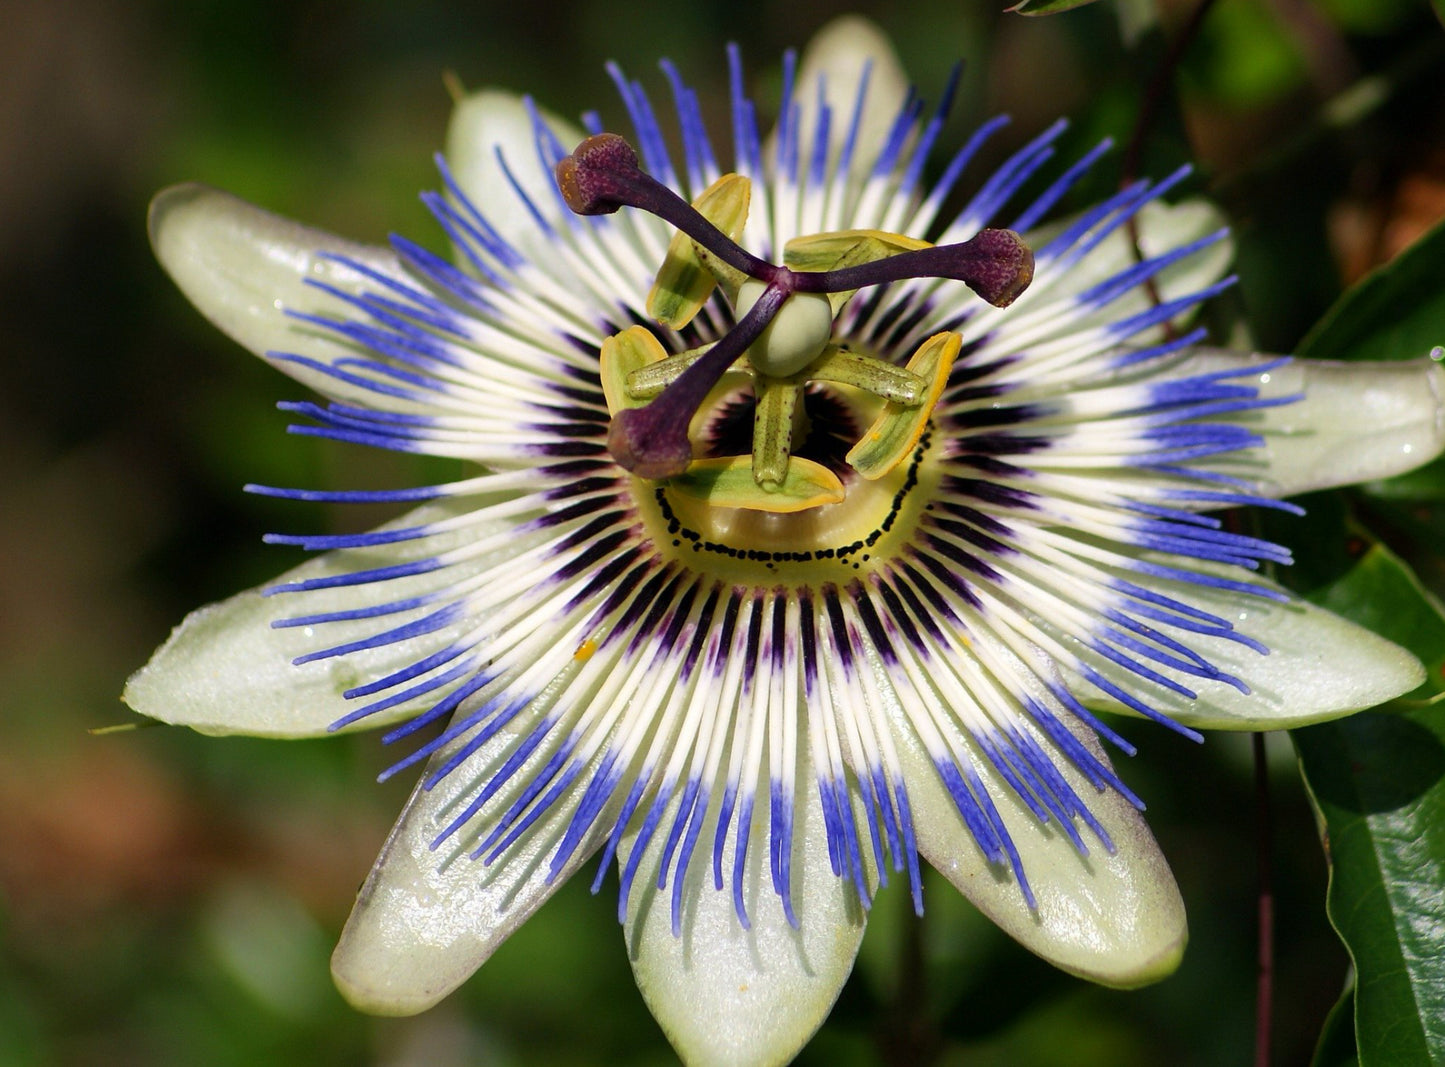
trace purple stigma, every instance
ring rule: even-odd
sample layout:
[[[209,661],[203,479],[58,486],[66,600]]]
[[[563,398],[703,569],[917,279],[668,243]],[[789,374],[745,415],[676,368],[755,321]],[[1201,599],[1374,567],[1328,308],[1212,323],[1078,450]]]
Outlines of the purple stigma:
[[[769,286],[748,313],[710,350],[690,366],[654,400],[644,407],[623,409],[613,416],[608,433],[607,447],[619,465],[640,477],[657,480],[682,475],[694,458],[688,431],[691,419],[716,382],[762,332],[789,294],[781,287]]]
[[[761,298],[724,337],[645,407],[621,409],[612,419],[606,444],[617,464],[643,478],[663,479],[682,474],[693,459],[688,430],[691,420],[718,380],[760,335],[794,293],[837,293],[912,278],[942,278],[961,281],[992,306],[1003,307],[1013,302],[1033,280],[1034,255],[1017,233],[987,228],[965,242],[921,249],[838,270],[800,273],[768,262],[744,250],[674,191],[642,171],[634,148],[618,134],[602,133],[584,139],[571,154],[556,165],[555,178],[569,208],[581,215],[610,214],[625,206],[641,209],[665,220],[729,266],[767,285]]]
[[[770,273],[779,269],[748,253],[719,230],[678,194],[640,169],[636,152],[624,138],[616,134],[602,133],[583,140],[571,155],[560,160],[555,167],[555,177],[564,199],[574,212],[584,215],[612,214],[624,206],[635,207],[660,217],[685,233],[734,268],[753,277],[771,281]]]
[[[928,248],[900,254],[858,266],[831,271],[794,273],[793,290],[799,292],[837,292],[912,278],[935,277],[961,281],[993,307],[1007,307],[1031,284],[1034,270],[1033,253],[1016,232],[1004,229],[984,229],[965,242]]]

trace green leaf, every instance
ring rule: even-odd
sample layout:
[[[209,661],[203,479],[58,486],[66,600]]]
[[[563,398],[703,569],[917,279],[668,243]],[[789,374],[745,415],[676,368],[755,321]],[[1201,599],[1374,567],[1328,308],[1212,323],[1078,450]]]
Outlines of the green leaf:
[[[1445,456],[1413,470],[1381,481],[1365,483],[1361,488],[1371,496],[1383,500],[1416,501],[1445,501]]]
[[[1376,546],[1344,577],[1317,596],[1320,603],[1412,649],[1428,667],[1430,679],[1418,692],[1387,707],[1293,733],[1307,783],[1323,825],[1331,871],[1327,904],[1330,917],[1356,966],[1355,1025],[1361,1067],[1445,1061],[1445,843],[1445,707],[1428,701],[1442,691],[1440,667],[1445,660],[1445,619],[1439,606],[1398,558]]]
[[[1439,281],[1445,274],[1445,223],[1437,225],[1391,261],[1378,268],[1343,294],[1302,341],[1295,354],[1306,358],[1348,360],[1400,360],[1424,356],[1445,343],[1445,288]],[[1436,0],[1437,9],[1445,1]]]
[[[1035,16],[1061,13],[1095,1],[1093,0],[1023,0],[1007,11],[1027,16]]]
[[[1352,985],[1334,1006],[1325,1021],[1311,1063],[1311,1067],[1358,1067],[1359,1061],[1353,1020],[1355,1007],[1354,989]]]
[[[1428,681],[1401,701],[1405,704],[1428,701],[1445,691],[1445,615],[1439,602],[1423,588],[1409,567],[1388,549],[1375,544],[1346,575],[1309,597],[1316,603],[1367,628],[1415,653],[1427,669]]]
[[[1442,23],[1445,23],[1445,0],[1433,0],[1433,6]]]

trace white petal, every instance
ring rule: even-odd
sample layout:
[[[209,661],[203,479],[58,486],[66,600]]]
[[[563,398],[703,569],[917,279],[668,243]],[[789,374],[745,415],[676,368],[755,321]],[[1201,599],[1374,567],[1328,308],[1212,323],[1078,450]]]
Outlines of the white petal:
[[[448,580],[432,574],[390,580],[384,587],[350,586],[269,596],[255,589],[191,612],[146,665],[129,679],[122,697],[135,711],[167,723],[189,726],[203,733],[285,737],[321,736],[333,722],[362,702],[344,700],[343,691],[385,676],[420,659],[456,636],[465,623],[409,640],[334,658],[293,666],[296,657],[373,634],[416,617],[419,612],[378,620],[329,623],[319,627],[272,628],[275,620],[362,607],[427,592]],[[373,549],[327,553],[281,576],[276,584],[394,564],[440,552],[455,543],[447,536]],[[454,512],[443,506],[417,510],[390,525],[412,525],[446,517]],[[361,723],[375,727],[412,713],[415,708],[404,706]]]
[[[564,226],[562,208],[551,169],[539,157],[534,119],[522,97],[500,90],[484,90],[465,96],[453,111],[447,135],[446,157],[458,184],[495,229],[519,251],[532,254],[547,237],[534,220],[522,195],[507,177],[507,169],[533,205],[551,224]],[[538,107],[537,113],[567,152],[571,152],[586,135],[584,131]],[[506,161],[506,171],[498,158],[498,151]]]
[[[1178,966],[1188,937],[1183,902],[1167,864],[1141,814],[1116,792],[1097,793],[1070,764],[1059,762],[1060,771],[1106,829],[1116,849],[1112,856],[1082,827],[1092,853],[1083,857],[1065,835],[1042,823],[992,777],[994,800],[1019,852],[1038,907],[1030,911],[1014,878],[1007,870],[987,864],[913,731],[900,723],[898,732],[921,854],[988,917],[1023,946],[1066,972],[1115,988],[1132,988],[1164,978]],[[1078,727],[1074,732],[1106,766],[1108,759],[1092,734]],[[961,746],[968,746],[955,729],[950,731]]]
[[[1145,258],[1157,256],[1226,229],[1225,216],[1212,203],[1197,199],[1171,204],[1155,200],[1143,206],[1137,214],[1140,250]],[[1020,303],[1052,301],[1063,295],[1082,293],[1138,262],[1126,226],[1117,228],[1076,264],[1057,272],[1041,269]],[[1233,258],[1233,241],[1225,237],[1162,271],[1156,278],[1156,288],[1162,300],[1178,299],[1201,290],[1224,278]],[[1091,325],[1122,320],[1152,307],[1152,300],[1144,286],[1137,286],[1084,319],[1068,322],[1069,330],[1079,330]],[[1029,247],[1040,249],[1072,220],[1025,234]],[[1146,335],[1139,335],[1133,343],[1145,343]]]
[[[1230,381],[1258,386],[1262,398],[1305,394],[1300,401],[1260,412],[1242,421],[1266,435],[1264,447],[1211,463],[1211,468],[1253,480],[1262,494],[1278,497],[1392,476],[1414,468],[1445,452],[1445,367],[1428,358],[1395,362],[1338,362],[1302,360]],[[1246,370],[1269,361],[1274,357],[1201,348],[1170,373],[1204,373],[1235,368]]]
[[[547,860],[576,803],[557,805],[499,859],[489,865],[469,857],[474,838],[452,839],[433,852],[430,844],[477,793],[486,772],[498,768],[517,739],[502,732],[429,791],[417,786],[363,887],[332,958],[332,975],[345,998],[358,1009],[381,1015],[409,1015],[426,1010],[455,990],[592,854],[598,841],[589,839],[549,885]],[[538,752],[490,803],[504,811],[524,788],[545,754]],[[456,745],[437,753],[428,770],[448,760]]]
[[[812,146],[818,121],[820,78],[824,79],[822,98],[832,113],[829,129],[830,158],[836,158],[847,136],[865,66],[868,70],[867,91],[855,149],[854,168],[864,174],[881,149],[905,99],[910,83],[889,40],[874,23],[858,16],[845,16],[828,23],[815,35],[803,53],[796,81],[795,98],[800,108],[799,145]]]
[[[149,216],[150,238],[157,258],[189,300],[223,332],[259,356],[273,351],[297,353],[322,361],[355,352],[319,328],[288,317],[287,310],[336,315],[340,305],[336,299],[306,283],[309,278],[349,292],[377,286],[354,269],[324,258],[324,254],[345,256],[392,277],[404,277],[393,254],[387,249],[355,243],[268,212],[227,193],[197,183],[169,187],[152,200]],[[365,399],[374,394],[347,388],[334,380],[292,363],[275,363],[284,372],[327,394]]]
[[[736,916],[731,891],[714,889],[710,850],[698,849],[688,870],[682,936],[674,938],[671,926],[671,888],[658,892],[654,880],[639,874],[629,901],[625,933],[639,990],[680,1055],[688,1064],[780,1064],[789,1061],[821,1025],[851,970],[864,929],[864,916],[851,886],[833,874],[829,864],[821,807],[811,775],[800,775],[799,787],[805,795],[796,807],[793,865],[793,898],[800,929],[788,925],[767,872],[767,804],[761,801],[755,810],[746,897],[752,930],[744,930]],[[650,843],[640,871],[654,870],[667,834],[659,832]],[[731,871],[733,850],[730,837],[722,868]],[[712,842],[709,825],[698,840]]]
[[[1412,690],[1425,681],[1425,670],[1413,653],[1335,614],[1295,598],[1284,604],[1232,592],[1176,583],[1142,580],[1137,582],[1219,616],[1271,649],[1265,656],[1234,641],[1175,631],[1175,636],[1214,665],[1244,681],[1252,691],[1247,695],[1225,683],[1175,675],[1182,683],[1198,692],[1197,701],[1150,684],[1106,661],[1097,666],[1104,675],[1181,723],[1199,729],[1268,730],[1293,728],[1338,717],[1380,704]],[[1089,702],[1122,712],[1126,710],[1103,698],[1096,699],[1082,681],[1073,688]],[[1211,568],[1216,573],[1238,580],[1242,572]]]

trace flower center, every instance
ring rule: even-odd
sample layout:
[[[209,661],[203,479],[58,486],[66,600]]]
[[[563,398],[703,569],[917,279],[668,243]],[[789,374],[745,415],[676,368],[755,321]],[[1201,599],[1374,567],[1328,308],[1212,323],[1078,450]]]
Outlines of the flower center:
[[[638,511],[657,550],[687,566],[701,568],[732,585],[753,588],[800,587],[819,589],[830,583],[842,585],[899,557],[914,533],[927,502],[936,497],[936,485],[941,473],[931,435],[926,434],[904,462],[879,479],[851,478],[846,500],[825,501],[807,507],[787,510],[721,505],[707,495],[680,491],[670,482],[640,483],[635,498]]]
[[[833,342],[833,321],[858,289],[910,278],[944,278],[962,281],[991,305],[1007,306],[1028,286],[1033,274],[1033,254],[1012,230],[983,230],[966,242],[941,246],[878,230],[816,234],[788,241],[781,266],[752,255],[737,244],[748,218],[751,184],[738,174],[725,175],[690,204],[640,169],[635,151],[618,135],[603,133],[586,139],[556,166],[556,180],[568,205],[579,214],[606,214],[628,205],[652,213],[677,228],[646,304],[649,315],[674,331],[687,325],[718,287],[733,306],[736,324],[716,342],[670,356],[650,330],[636,326],[608,339],[601,351],[602,379],[612,417],[607,445],[616,462],[639,478],[668,483],[669,496],[694,499],[711,507],[788,514],[838,503],[846,494],[837,473],[813,461],[792,455],[795,434],[806,420],[802,396],[811,381],[868,393],[880,409],[845,457],[846,464],[867,482],[886,478],[917,452],[962,340],[949,331],[928,338],[904,367],[878,356],[849,351]],[[719,399],[717,388],[731,372],[750,376],[756,403],[751,454],[696,459],[699,413]]]

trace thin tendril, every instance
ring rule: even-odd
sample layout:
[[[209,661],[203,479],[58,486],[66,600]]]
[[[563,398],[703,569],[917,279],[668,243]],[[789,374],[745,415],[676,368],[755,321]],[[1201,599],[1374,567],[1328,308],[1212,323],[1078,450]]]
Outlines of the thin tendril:
[[[1215,0],[1200,0],[1183,28],[1171,44],[1163,60],[1150,82],[1145,94],[1123,158],[1120,188],[1126,188],[1138,177],[1144,144],[1156,121],[1160,104],[1188,48],[1194,41]],[[1126,229],[1136,262],[1143,262],[1144,256],[1140,243],[1138,214],[1127,219]],[[1157,307],[1162,301],[1155,277],[1149,277],[1144,283],[1145,290],[1152,304]],[[1175,331],[1167,320],[1163,325],[1167,337],[1172,339]]]

